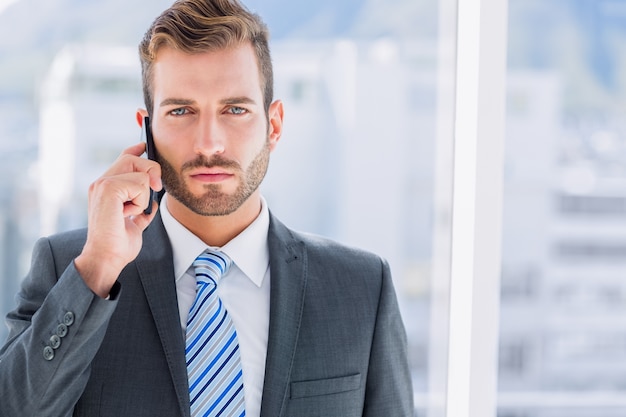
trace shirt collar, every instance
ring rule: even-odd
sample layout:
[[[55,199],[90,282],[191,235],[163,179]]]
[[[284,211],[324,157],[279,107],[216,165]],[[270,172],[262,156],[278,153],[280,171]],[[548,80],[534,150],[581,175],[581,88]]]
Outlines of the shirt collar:
[[[269,226],[269,211],[265,199],[261,196],[261,210],[259,215],[247,228],[221,248],[212,248],[221,250],[233,260],[233,264],[256,285],[260,288],[269,263],[269,249],[267,241]],[[165,229],[169,237],[173,253],[174,273],[178,282],[191,266],[196,257],[204,251],[208,246],[199,238],[186,228],[173,217],[167,208],[167,193],[163,198],[160,205],[161,215]]]

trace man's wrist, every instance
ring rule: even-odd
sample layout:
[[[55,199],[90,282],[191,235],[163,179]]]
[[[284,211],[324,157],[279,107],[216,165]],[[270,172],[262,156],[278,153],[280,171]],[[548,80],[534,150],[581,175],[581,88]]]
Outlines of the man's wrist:
[[[74,265],[77,271],[87,286],[97,295],[102,298],[110,297],[108,299],[115,298],[113,293],[117,278],[122,270],[119,270],[108,263],[101,260],[94,262],[82,254],[74,260]]]

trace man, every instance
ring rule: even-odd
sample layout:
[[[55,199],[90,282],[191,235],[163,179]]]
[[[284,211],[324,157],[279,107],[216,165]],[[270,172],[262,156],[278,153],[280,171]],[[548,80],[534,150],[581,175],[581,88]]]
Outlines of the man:
[[[413,416],[411,383],[408,368],[405,336],[387,263],[376,256],[320,238],[293,232],[273,217],[258,189],[282,132],[283,104],[272,97],[273,79],[266,26],[235,0],[179,0],[156,19],[140,45],[146,110],[137,111],[139,125],[149,120],[157,153],[156,161],[140,158],[146,146],[142,143],[127,148],[109,170],[90,186],[88,228],[41,239],[34,249],[31,268],[17,297],[18,307],[7,315],[10,337],[0,352],[0,416],[193,416],[198,415],[275,416]],[[191,337],[198,319],[215,324],[200,300],[205,288],[210,288],[213,306],[220,311],[220,326],[205,339]],[[167,191],[160,204],[150,201],[150,189]],[[198,262],[218,270],[223,276],[199,272]],[[195,366],[195,355],[215,355]],[[153,209],[149,215],[143,211],[150,202]]]

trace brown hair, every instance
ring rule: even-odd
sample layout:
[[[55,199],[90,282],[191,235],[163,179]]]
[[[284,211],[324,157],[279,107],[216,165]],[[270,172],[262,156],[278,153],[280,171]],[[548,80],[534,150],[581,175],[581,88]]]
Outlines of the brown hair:
[[[237,0],[177,0],[172,6],[156,18],[139,45],[139,52],[141,63],[144,100],[148,113],[152,116],[153,108],[152,83],[153,65],[160,47],[167,46],[191,54],[218,50],[250,42],[255,51],[260,71],[259,75],[264,99],[264,106],[266,114],[273,99],[273,71],[269,48],[269,33],[266,25],[257,14],[251,12]]]

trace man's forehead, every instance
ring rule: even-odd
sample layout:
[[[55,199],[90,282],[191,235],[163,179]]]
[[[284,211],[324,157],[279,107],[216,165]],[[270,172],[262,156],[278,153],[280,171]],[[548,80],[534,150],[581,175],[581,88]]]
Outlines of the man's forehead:
[[[181,51],[170,46],[163,46],[156,55],[152,70],[151,81],[152,101],[155,108],[162,108],[166,106],[185,106],[204,105],[210,102],[223,105],[241,105],[260,106],[264,105],[264,82],[255,50],[251,44],[241,44],[241,45],[193,54]]]

